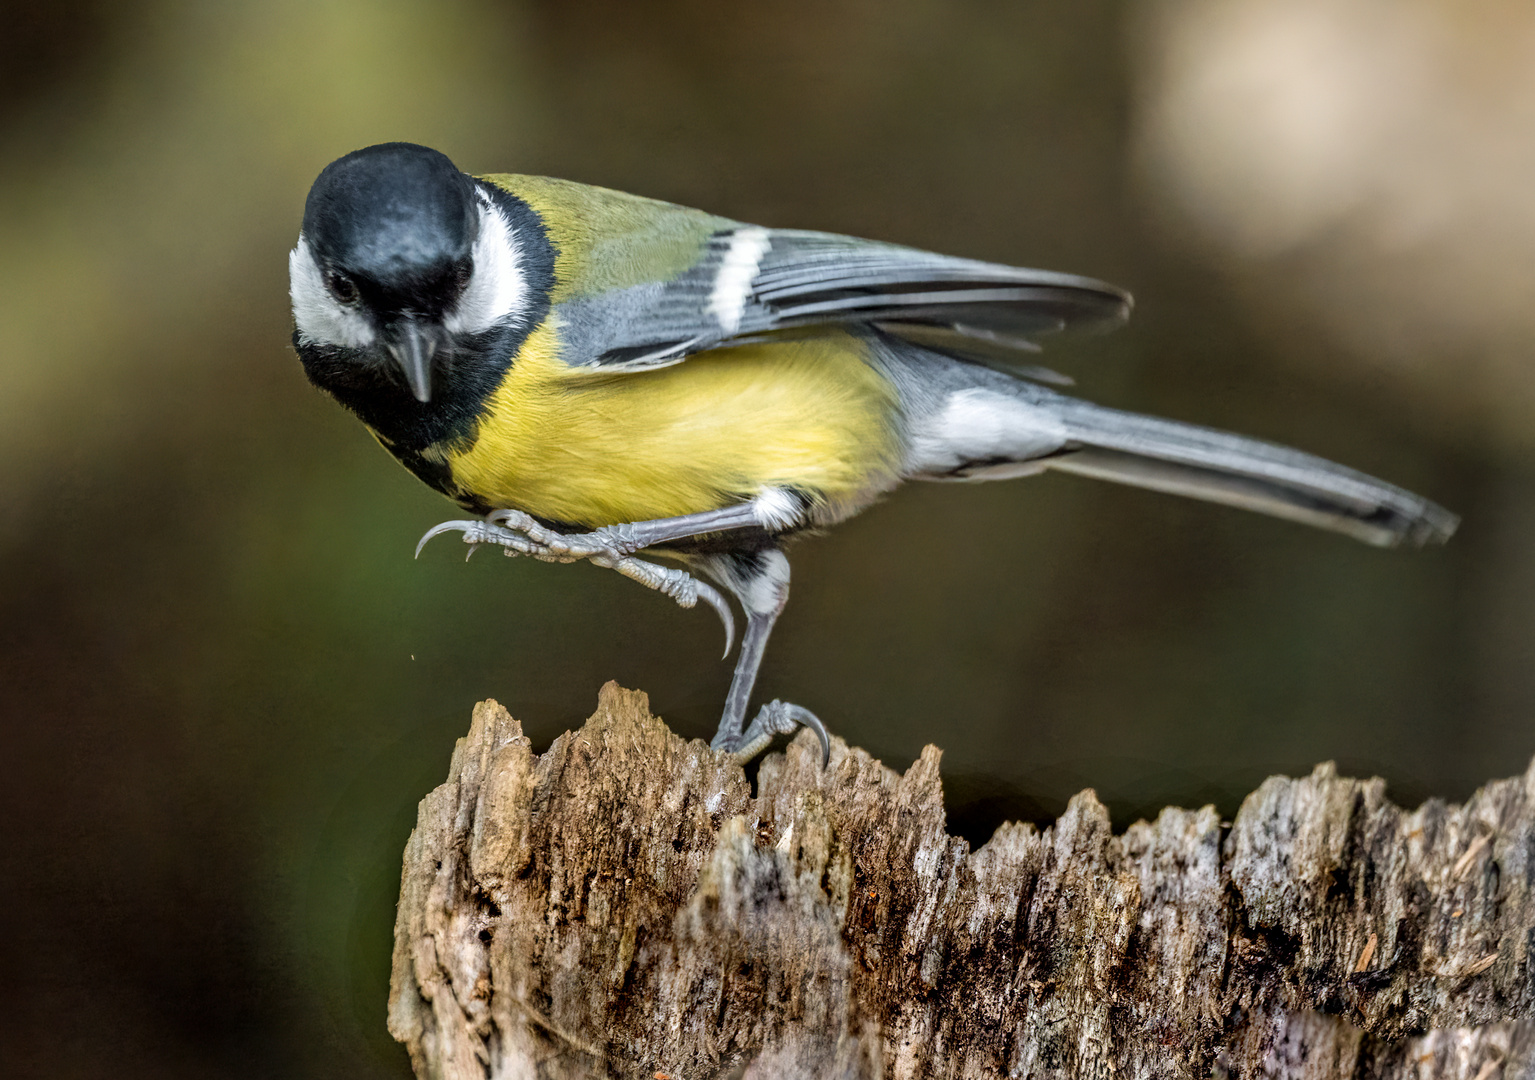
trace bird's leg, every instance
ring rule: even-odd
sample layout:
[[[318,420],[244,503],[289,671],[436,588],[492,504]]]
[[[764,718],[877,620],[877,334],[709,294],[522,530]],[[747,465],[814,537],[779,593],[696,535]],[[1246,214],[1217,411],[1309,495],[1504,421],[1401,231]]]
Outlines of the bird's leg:
[[[703,565],[740,600],[747,615],[747,625],[724,712],[710,747],[727,752],[744,764],[765,749],[775,735],[791,733],[802,725],[813,729],[821,742],[824,766],[830,755],[830,742],[822,722],[806,708],[775,700],[763,706],[743,731],[743,723],[770,633],[788,598],[789,564],[784,555],[775,549],[751,554],[710,557]]]
[[[734,642],[734,621],[728,604],[717,590],[679,569],[663,567],[632,557],[631,553],[657,543],[757,523],[752,503],[725,510],[614,526],[587,533],[566,535],[548,528],[521,511],[505,509],[492,512],[484,519],[445,522],[428,531],[417,544],[416,555],[433,537],[452,530],[461,531],[471,553],[484,543],[499,546],[507,556],[521,555],[549,562],[568,563],[584,559],[618,572],[675,600],[682,607],[691,608],[701,599],[720,616],[727,636],[724,653],[727,657]]]
[[[615,570],[690,607],[701,598],[719,613],[726,626],[728,655],[733,635],[733,621],[721,594],[683,571],[660,567],[631,556],[646,547],[700,535],[750,527],[777,530],[798,522],[802,509],[785,493],[770,490],[751,502],[717,511],[603,527],[584,534],[562,534],[545,526],[524,512],[508,509],[494,511],[483,520],[447,521],[428,531],[418,544],[417,555],[428,540],[447,531],[458,530],[472,550],[482,544],[500,545],[506,555],[523,555],[550,562],[589,561]],[[746,762],[762,751],[776,734],[790,734],[799,726],[809,726],[821,740],[824,765],[830,754],[830,740],[818,717],[805,708],[775,700],[763,706],[743,731],[743,723],[768,638],[788,596],[789,564],[781,552],[773,549],[747,554],[698,557],[696,563],[738,597],[747,614],[748,623],[723,716],[711,746]]]
[[[428,531],[419,542],[417,553],[428,540],[447,531],[460,530],[466,544],[492,543],[513,552],[549,561],[569,562],[600,557],[619,559],[654,545],[695,536],[754,526],[765,527],[779,522],[764,520],[762,508],[754,501],[715,511],[606,526],[584,533],[565,534],[549,528],[522,511],[507,509],[493,510],[483,521],[447,521]]]
[[[734,622],[733,615],[727,603],[717,590],[680,569],[661,566],[631,557],[612,559],[605,556],[593,556],[590,560],[593,564],[611,569],[676,601],[681,607],[690,609],[701,599],[716,611],[722,622],[727,636],[722,657],[728,657],[734,642]]]

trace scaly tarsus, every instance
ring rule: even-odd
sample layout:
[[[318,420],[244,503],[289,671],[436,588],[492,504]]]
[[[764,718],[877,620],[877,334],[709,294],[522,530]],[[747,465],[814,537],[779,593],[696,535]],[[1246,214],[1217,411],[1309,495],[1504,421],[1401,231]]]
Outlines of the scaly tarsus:
[[[700,598],[719,615],[727,637],[723,657],[728,657],[735,643],[734,617],[727,602],[717,590],[680,569],[666,568],[634,558],[624,547],[610,543],[608,534],[584,534],[598,539],[571,538],[547,529],[528,515],[516,510],[497,510],[482,520],[455,520],[443,522],[425,532],[414,549],[417,559],[429,540],[451,531],[459,531],[469,548],[465,561],[481,546],[488,544],[500,545],[507,556],[523,555],[550,562],[571,562],[584,558],[599,566],[610,568],[672,599],[685,608],[692,608]]]

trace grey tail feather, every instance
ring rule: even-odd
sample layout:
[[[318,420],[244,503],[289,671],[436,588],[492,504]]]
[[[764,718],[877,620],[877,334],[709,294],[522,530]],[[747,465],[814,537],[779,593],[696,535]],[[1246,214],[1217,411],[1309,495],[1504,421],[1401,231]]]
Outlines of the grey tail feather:
[[[1300,451],[1212,429],[1115,410],[1068,398],[1060,401],[1071,449],[1046,460],[1049,468],[1248,509],[1343,533],[1377,546],[1421,545],[1446,541],[1458,527],[1459,517],[1430,501],[1365,474]]]

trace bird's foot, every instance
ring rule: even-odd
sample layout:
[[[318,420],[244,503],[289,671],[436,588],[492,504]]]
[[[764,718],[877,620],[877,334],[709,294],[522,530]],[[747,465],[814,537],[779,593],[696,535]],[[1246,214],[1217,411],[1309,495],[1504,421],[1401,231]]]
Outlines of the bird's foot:
[[[733,735],[717,734],[710,748],[729,753],[738,763],[745,764],[762,752],[776,735],[790,735],[801,726],[809,727],[816,735],[821,743],[823,768],[828,764],[831,746],[828,733],[819,718],[807,708],[775,699],[761,707],[757,715],[744,731]]]
[[[446,521],[425,532],[416,549],[417,557],[428,541],[448,531],[460,531],[471,556],[482,544],[499,546],[508,557],[521,555],[547,562],[566,563],[587,560],[596,565],[613,570],[674,600],[682,608],[692,608],[701,599],[720,616],[726,633],[725,657],[729,655],[734,642],[734,620],[727,602],[717,590],[680,569],[664,567],[632,557],[634,547],[624,525],[603,528],[582,534],[563,534],[547,528],[520,510],[496,510],[481,520]]]
[[[595,555],[588,558],[593,564],[611,569],[674,600],[681,607],[691,609],[701,599],[718,614],[724,627],[726,638],[722,659],[729,656],[734,643],[734,619],[727,602],[716,589],[678,568],[666,567],[631,557],[612,558]]]
[[[565,534],[546,527],[526,513],[511,509],[494,510],[482,520],[456,521],[445,522],[428,531],[418,543],[417,554],[431,538],[448,531],[457,530],[463,533],[464,542],[475,547],[484,544],[499,545],[508,556],[523,555],[544,561],[566,563],[589,559],[619,560],[631,555],[642,546],[632,535],[633,529],[623,525],[600,528],[587,533]]]

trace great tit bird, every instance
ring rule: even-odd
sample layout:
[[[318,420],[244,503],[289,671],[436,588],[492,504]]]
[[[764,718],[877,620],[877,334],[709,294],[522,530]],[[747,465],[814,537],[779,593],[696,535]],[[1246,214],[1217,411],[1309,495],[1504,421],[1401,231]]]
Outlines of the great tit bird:
[[[1266,512],[1385,546],[1445,541],[1458,518],[1415,494],[1318,457],[1234,434],[1097,406],[1044,385],[1059,378],[1027,364],[1036,336],[1068,327],[1116,325],[1130,313],[1128,293],[1090,278],[964,259],[827,233],[766,228],[603,188],[526,175],[468,176],[436,150],[395,142],[353,152],[325,167],[311,189],[290,267],[295,346],[309,379],[352,412],[409,471],[475,516],[428,532],[460,531],[467,542],[552,561],[592,560],[690,605],[703,598],[725,619],[729,655],[733,621],[723,597],[695,574],[719,584],[744,607],[747,628],[713,747],[747,758],[802,723],[827,734],[810,710],[774,700],[745,721],[764,646],[789,593],[788,539],[847,519],[907,480],[989,481],[1059,470]],[[687,569],[656,566],[635,553],[669,555]]]

